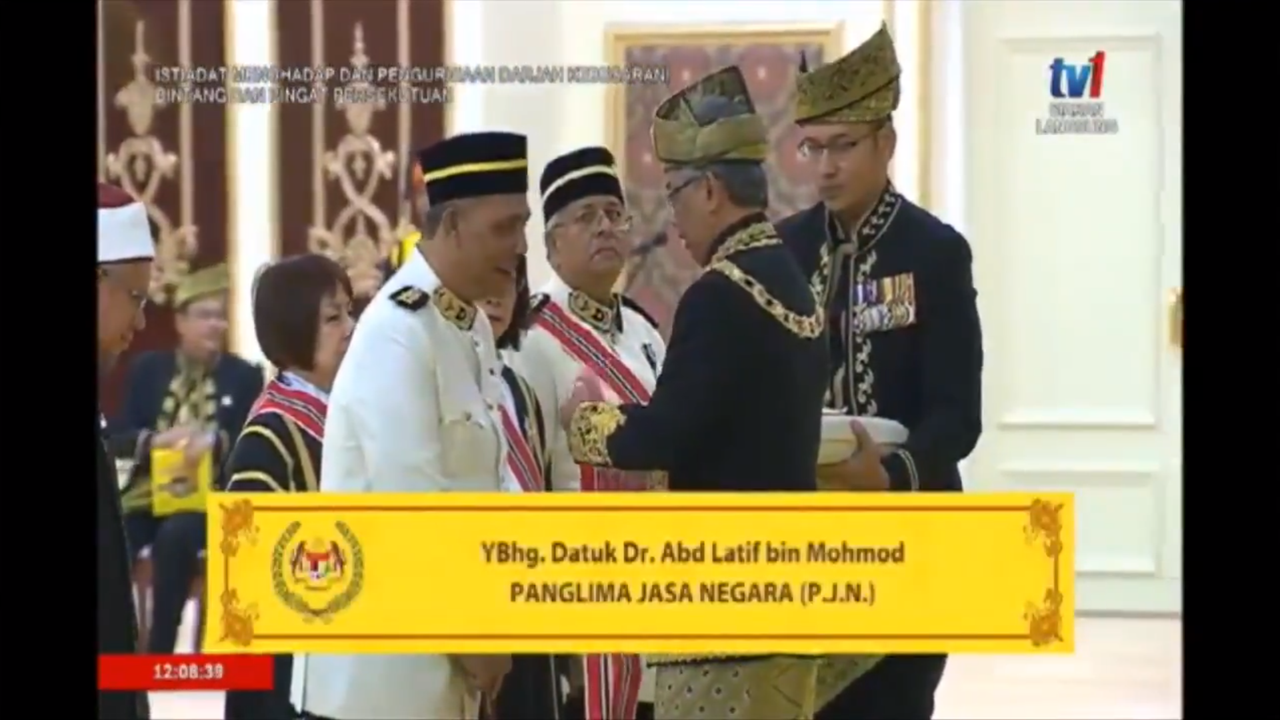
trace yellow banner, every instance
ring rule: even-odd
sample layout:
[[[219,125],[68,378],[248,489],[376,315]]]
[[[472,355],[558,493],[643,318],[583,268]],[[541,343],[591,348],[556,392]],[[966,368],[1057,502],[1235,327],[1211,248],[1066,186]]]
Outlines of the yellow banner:
[[[800,494],[570,493],[537,495],[487,494],[373,495],[293,494],[214,494],[209,497],[208,606],[205,652],[469,653],[506,652],[780,653],[1071,652],[1074,647],[1074,500],[1069,494]]]

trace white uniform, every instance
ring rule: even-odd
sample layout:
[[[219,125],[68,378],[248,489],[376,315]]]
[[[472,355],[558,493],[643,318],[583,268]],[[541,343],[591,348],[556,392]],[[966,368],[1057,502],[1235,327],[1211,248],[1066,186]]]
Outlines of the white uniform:
[[[500,417],[503,387],[492,331],[485,315],[444,288],[423,256],[415,251],[372,300],[360,319],[332,389],[327,416],[320,491],[340,493],[498,491],[506,452]],[[291,693],[294,707],[335,720],[412,720],[478,718],[479,700],[445,655],[296,655]]]
[[[559,407],[568,400],[576,380],[587,368],[548,329],[535,323],[523,340],[520,351],[512,356],[512,366],[527,380],[537,396],[543,412],[548,435],[547,444],[551,466],[549,486],[553,491],[582,490],[582,477],[569,452],[566,435],[559,420]],[[662,337],[648,318],[619,302],[611,306],[602,305],[581,292],[572,289],[557,277],[540,290],[548,297],[548,304],[559,306],[575,328],[602,342],[634,375],[648,392],[654,389],[666,350]],[[654,694],[654,673],[645,667],[639,697],[641,702],[652,702]]]
[[[581,490],[580,473],[568,450],[567,439],[559,421],[559,407],[568,400],[576,380],[587,368],[544,328],[535,323],[523,340],[520,351],[511,356],[511,364],[531,385],[541,405],[547,430],[551,467],[551,490]],[[557,277],[539,291],[548,297],[548,303],[560,306],[577,328],[604,342],[649,392],[653,390],[665,353],[665,344],[657,329],[643,316],[625,305],[605,306],[570,288]]]

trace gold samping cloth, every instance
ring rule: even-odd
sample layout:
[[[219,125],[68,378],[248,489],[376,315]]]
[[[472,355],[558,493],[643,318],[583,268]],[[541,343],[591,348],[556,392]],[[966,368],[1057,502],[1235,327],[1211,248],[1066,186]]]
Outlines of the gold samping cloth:
[[[872,655],[724,657],[710,656],[659,655],[649,657],[650,665],[656,665],[655,720],[685,720],[738,717],[765,720],[809,720],[847,687],[875,666],[883,656]]]

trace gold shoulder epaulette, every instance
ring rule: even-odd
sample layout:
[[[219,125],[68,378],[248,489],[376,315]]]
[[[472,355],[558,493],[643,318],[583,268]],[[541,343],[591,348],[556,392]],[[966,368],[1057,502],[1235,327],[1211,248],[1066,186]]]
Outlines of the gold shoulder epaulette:
[[[430,301],[430,295],[420,288],[413,286],[406,286],[392,293],[390,297],[393,302],[397,305],[408,310],[414,311],[418,311],[426,307]]]

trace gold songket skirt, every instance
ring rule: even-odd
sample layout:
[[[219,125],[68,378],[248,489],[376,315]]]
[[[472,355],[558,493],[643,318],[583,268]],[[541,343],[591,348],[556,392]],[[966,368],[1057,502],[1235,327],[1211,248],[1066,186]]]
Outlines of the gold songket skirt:
[[[823,657],[783,656],[696,659],[673,663],[660,661],[656,668],[655,720],[702,720],[730,718],[757,720],[811,720],[817,712],[853,682],[873,667],[881,657],[876,655],[840,655]]]

